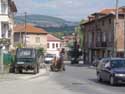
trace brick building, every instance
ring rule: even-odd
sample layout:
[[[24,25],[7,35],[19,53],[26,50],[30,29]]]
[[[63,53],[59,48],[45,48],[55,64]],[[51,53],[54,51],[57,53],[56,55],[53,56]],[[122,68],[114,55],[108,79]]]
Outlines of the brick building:
[[[83,32],[84,37],[84,41],[83,45],[84,49],[84,57],[85,61],[92,62],[95,58],[99,58],[106,57],[113,55],[114,47],[114,45],[117,49],[117,56],[118,56],[122,57],[124,54],[124,42],[125,20],[125,7],[120,7],[119,10],[119,16],[117,28],[116,33],[114,34],[116,23],[115,9],[103,9],[102,11],[91,14],[88,18],[88,21],[82,24],[81,23],[81,27],[84,33]],[[116,41],[114,41],[114,40],[114,35],[116,39]]]

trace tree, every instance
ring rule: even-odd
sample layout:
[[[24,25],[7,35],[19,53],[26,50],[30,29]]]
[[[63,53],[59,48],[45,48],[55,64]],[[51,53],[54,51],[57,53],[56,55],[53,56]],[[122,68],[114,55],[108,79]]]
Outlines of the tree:
[[[44,55],[45,50],[43,49],[45,48],[38,48],[38,54],[40,55]]]
[[[19,43],[15,45],[17,46],[15,47],[19,48],[23,48],[25,46],[21,43]]]

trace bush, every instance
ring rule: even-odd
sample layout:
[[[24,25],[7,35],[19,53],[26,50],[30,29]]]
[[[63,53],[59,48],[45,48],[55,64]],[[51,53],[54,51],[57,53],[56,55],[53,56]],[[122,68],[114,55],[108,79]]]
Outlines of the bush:
[[[45,50],[43,49],[45,48],[38,48],[38,54],[40,55],[44,55]]]

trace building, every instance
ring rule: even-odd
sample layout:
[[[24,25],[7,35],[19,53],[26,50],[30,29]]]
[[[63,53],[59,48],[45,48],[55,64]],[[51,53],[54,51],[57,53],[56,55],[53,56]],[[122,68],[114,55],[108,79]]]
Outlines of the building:
[[[73,35],[66,35],[68,36],[64,36],[63,40],[64,44],[64,47],[71,46],[73,46],[73,43],[75,39],[75,36]]]
[[[0,0],[0,42],[1,46],[6,47],[4,48],[9,48],[9,46],[12,46],[13,42],[12,38],[13,40],[13,31],[12,33],[14,24],[14,18],[15,14],[17,11],[16,5],[15,5],[14,1],[10,0]]]
[[[119,17],[117,26],[117,30],[115,30],[116,22],[115,9],[103,9],[102,11],[94,13],[87,18],[89,18],[88,21],[82,24],[81,23],[81,27],[84,33],[83,32],[84,41],[83,45],[84,49],[84,60],[87,62],[92,62],[95,58],[99,58],[111,56],[112,55],[113,57],[114,49],[115,46],[116,50],[116,55],[122,57],[124,56],[124,42],[125,20],[125,7],[121,7],[117,10],[119,10]],[[116,33],[113,32],[116,31]]]
[[[59,54],[59,52],[62,47],[62,43],[61,45],[62,41],[60,39],[50,34],[48,34],[47,37],[47,52],[45,53],[50,54],[60,55]]]
[[[47,34],[48,34],[44,29],[36,27],[30,24],[27,24],[26,26],[23,24],[19,24],[15,26],[14,29],[14,44],[15,46],[19,44],[20,43],[27,47],[34,48],[41,48],[41,47],[45,49],[46,51],[47,47]]]

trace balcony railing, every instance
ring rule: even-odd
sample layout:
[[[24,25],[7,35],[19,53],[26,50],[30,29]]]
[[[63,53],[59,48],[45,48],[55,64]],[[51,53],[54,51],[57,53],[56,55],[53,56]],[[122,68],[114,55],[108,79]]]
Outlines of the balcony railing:
[[[113,46],[113,42],[96,42],[96,47],[112,47]]]

